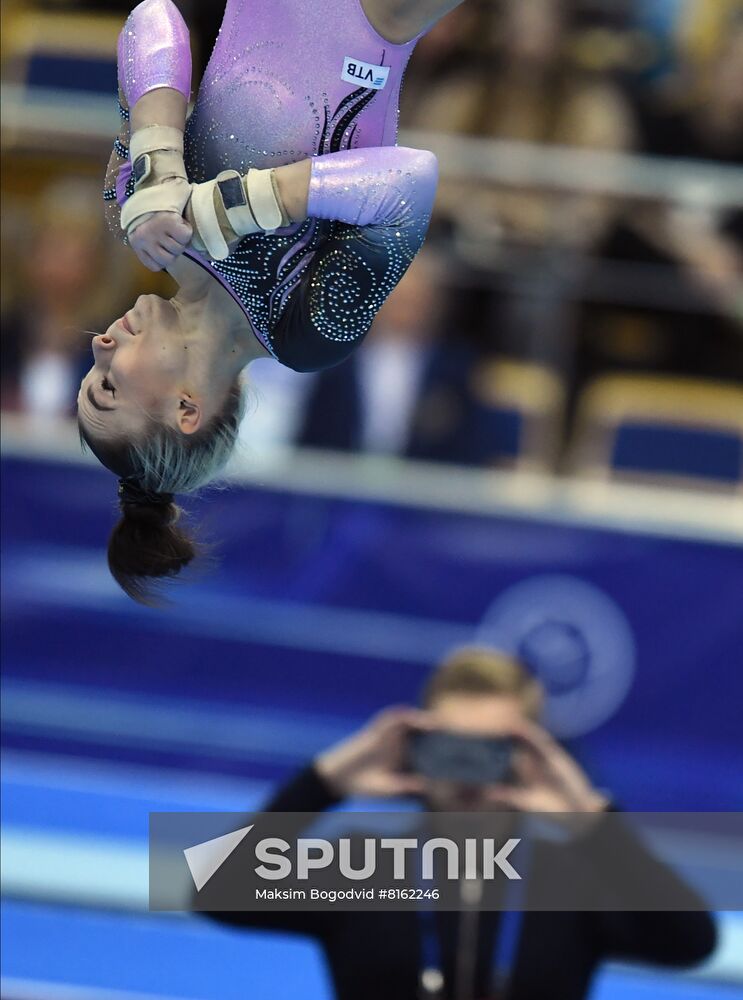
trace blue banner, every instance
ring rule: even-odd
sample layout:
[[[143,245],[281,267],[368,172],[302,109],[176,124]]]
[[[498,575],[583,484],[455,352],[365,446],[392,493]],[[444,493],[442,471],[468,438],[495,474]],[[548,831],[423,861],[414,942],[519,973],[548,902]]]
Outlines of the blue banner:
[[[3,462],[4,640],[7,744],[176,763],[277,778],[384,706],[415,701],[429,669],[452,645],[484,641],[517,651],[539,675],[548,689],[548,721],[556,733],[573,745],[597,782],[634,810],[734,810],[743,807],[741,707],[743,703],[743,547],[523,518],[476,515],[251,487],[234,487],[190,504],[218,546],[218,565],[189,586],[175,587],[173,608],[157,611],[138,607],[118,592],[105,567],[105,541],[116,511],[111,477],[93,468],[9,458]],[[244,746],[202,735],[193,745],[150,722],[145,706],[161,705],[164,720],[169,704],[249,719]],[[119,733],[107,732],[99,713],[83,709],[103,697],[116,701]]]

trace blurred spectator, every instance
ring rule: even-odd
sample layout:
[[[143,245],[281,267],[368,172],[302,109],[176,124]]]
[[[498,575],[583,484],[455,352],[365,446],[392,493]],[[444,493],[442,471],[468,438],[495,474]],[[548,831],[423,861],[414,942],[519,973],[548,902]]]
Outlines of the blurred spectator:
[[[310,390],[297,443],[314,447],[403,455],[428,460],[480,464],[492,457],[493,445],[478,418],[478,407],[471,395],[470,386],[477,359],[475,353],[462,344],[452,344],[443,337],[442,315],[446,297],[441,264],[429,249],[422,252],[379,313],[365,346],[344,364],[319,374]]]
[[[488,60],[485,68],[458,94],[459,116],[465,131],[487,137],[542,144],[553,144],[614,151],[631,148],[633,141],[632,119],[620,90],[603,72],[581,66],[573,57],[570,41],[577,6],[570,0],[506,0],[489,8],[489,23],[482,30],[489,30],[494,57]],[[439,208],[479,242],[487,234],[482,250],[494,264],[497,254],[516,248],[542,245],[545,241],[587,247],[606,229],[611,203],[584,194],[555,196],[530,189],[505,189],[486,184],[479,186],[443,185]],[[427,120],[426,103],[414,118],[415,125]]]
[[[472,68],[455,74],[457,115],[447,113],[448,76],[421,96],[408,124],[536,145],[568,146],[607,151],[629,151],[635,142],[632,114],[622,93],[591,48],[592,61],[581,57],[586,52],[575,40],[593,22],[582,19],[582,5],[572,0],[503,0],[480,9],[472,27],[480,44],[471,51],[487,55],[474,59]],[[564,356],[570,349],[570,302],[576,293],[574,273],[582,260],[612,228],[618,209],[616,200],[581,191],[569,194],[522,186],[444,177],[437,201],[437,214],[452,226],[455,244],[461,258],[483,275],[490,287],[490,302],[482,313],[487,319],[486,343],[488,351],[545,362],[562,370],[570,368]],[[467,312],[464,301],[457,311]]]
[[[424,694],[424,710],[401,707],[386,709],[351,736],[320,754],[274,795],[264,811],[317,814],[351,798],[388,800],[411,795],[432,815],[431,829],[438,832],[435,816],[450,813],[491,814],[493,825],[506,809],[526,815],[550,813],[564,835],[535,841],[533,863],[524,886],[544,885],[541,873],[548,873],[553,898],[575,891],[575,885],[589,885],[596,912],[526,912],[522,921],[495,913],[495,884],[481,885],[484,902],[460,913],[440,909],[432,926],[417,912],[302,912],[283,909],[219,912],[217,901],[226,897],[225,882],[234,872],[217,872],[199,894],[197,906],[230,927],[305,934],[320,945],[333,979],[333,995],[340,1000],[410,1000],[415,997],[443,1000],[494,996],[493,967],[497,964],[502,972],[496,995],[521,1000],[549,997],[561,1000],[585,1000],[595,975],[606,961],[619,959],[677,969],[696,966],[713,953],[717,936],[715,919],[703,910],[700,897],[660,858],[651,853],[628,823],[617,838],[606,835],[615,806],[566,749],[558,744],[539,723],[546,691],[519,661],[492,649],[466,648],[453,651],[434,671]],[[482,741],[512,740],[510,777],[496,785],[486,778],[452,779],[452,768],[471,754],[472,738],[477,740],[474,758],[482,766]],[[632,883],[652,886],[674,902],[673,912],[631,912]],[[425,777],[411,766],[411,743],[416,732],[444,741]],[[509,939],[508,960],[493,961],[504,952],[504,939]]]
[[[67,179],[50,184],[33,207],[31,225],[27,232],[18,231],[12,258],[6,246],[5,275],[11,288],[3,302],[2,333],[3,365],[2,383],[4,408],[19,408],[30,413],[47,416],[72,414],[81,375],[92,363],[89,348],[90,334],[84,331],[104,328],[115,318],[118,300],[127,293],[126,280],[107,281],[107,265],[111,259],[104,251],[102,216],[99,210],[99,190],[85,181]]]
[[[743,208],[718,208],[706,187],[692,182],[683,203],[628,204],[621,220],[601,248],[604,261],[612,262],[619,276],[627,268],[625,301],[612,306],[591,306],[584,310],[578,344],[577,385],[599,372],[610,370],[651,371],[743,381]],[[738,0],[696,0],[683,6],[684,18],[676,24],[674,69],[651,86],[635,90],[638,129],[643,152],[665,157],[708,160],[735,166],[743,166],[743,4]],[[633,301],[634,282],[655,296]]]
[[[664,156],[710,160],[743,167],[743,3],[739,1],[715,0],[714,9],[704,0],[692,6],[694,17],[688,16],[679,33],[679,52],[676,72],[671,82],[643,96],[638,105],[643,147],[649,153]],[[743,321],[743,208],[719,212],[705,203],[705,191],[693,192],[692,207],[686,209],[664,206],[655,214],[640,213],[635,221],[645,238],[684,267],[691,278],[711,295],[715,307]]]
[[[673,68],[674,61],[673,57],[674,39],[680,17],[689,6],[688,0],[654,0],[650,3],[645,0],[631,0],[632,25],[642,33],[636,39],[636,44],[643,47],[642,60],[634,60],[636,69],[641,71],[643,83],[662,81]],[[638,61],[643,64],[638,66]]]
[[[477,101],[472,98],[479,90],[493,55],[490,43],[492,12],[492,3],[472,0],[452,11],[435,25],[417,44],[407,72],[401,96],[401,121],[404,126],[443,132],[472,133],[479,131]]]
[[[315,374],[294,371],[268,358],[261,358],[251,363],[244,375],[248,392],[248,403],[245,417],[240,428],[240,443],[242,453],[249,462],[259,457],[263,453],[268,455],[282,449],[292,448],[304,418],[306,400],[314,384]]]

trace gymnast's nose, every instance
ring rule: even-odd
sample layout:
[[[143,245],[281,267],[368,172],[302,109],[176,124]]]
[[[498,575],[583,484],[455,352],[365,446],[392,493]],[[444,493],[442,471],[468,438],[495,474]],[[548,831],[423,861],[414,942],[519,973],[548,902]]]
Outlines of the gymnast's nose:
[[[93,337],[92,344],[93,353],[96,363],[101,363],[105,358],[107,363],[112,359],[116,344],[115,340],[109,333],[97,335]]]

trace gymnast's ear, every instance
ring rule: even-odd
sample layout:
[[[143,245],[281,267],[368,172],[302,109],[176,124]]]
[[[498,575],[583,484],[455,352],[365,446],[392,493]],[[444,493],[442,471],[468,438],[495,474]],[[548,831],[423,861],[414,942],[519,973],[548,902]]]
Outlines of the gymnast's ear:
[[[199,404],[187,396],[181,396],[178,405],[177,423],[180,431],[185,434],[192,434],[199,430],[202,424],[202,410]]]

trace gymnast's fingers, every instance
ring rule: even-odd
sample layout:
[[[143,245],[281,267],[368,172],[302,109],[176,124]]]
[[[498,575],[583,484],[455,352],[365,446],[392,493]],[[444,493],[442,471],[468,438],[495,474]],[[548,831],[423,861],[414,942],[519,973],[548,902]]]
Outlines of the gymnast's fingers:
[[[165,235],[170,238],[176,241],[183,247],[187,246],[191,242],[193,235],[193,230],[190,224],[182,218],[176,217],[165,229]]]
[[[178,252],[173,252],[165,248],[161,245],[155,245],[149,249],[150,256],[162,267],[166,267],[182,253],[183,248],[179,248]]]
[[[148,264],[148,260],[157,265],[158,270],[163,267],[166,258],[158,243],[151,237],[141,239],[133,243],[134,248],[140,257],[143,263]]]
[[[162,266],[155,261],[145,249],[134,247],[136,255],[143,265],[150,270],[156,272],[162,270]]]
[[[159,249],[164,252],[170,254],[172,258],[178,256],[184,252],[185,245],[177,239],[169,236],[163,236],[159,241]]]
[[[183,248],[177,244],[177,254],[162,245],[162,239],[151,234],[147,234],[143,239],[133,241],[133,245],[136,251],[141,251],[145,254],[157,265],[157,270],[161,269],[171,263],[176,255],[181,253]]]

